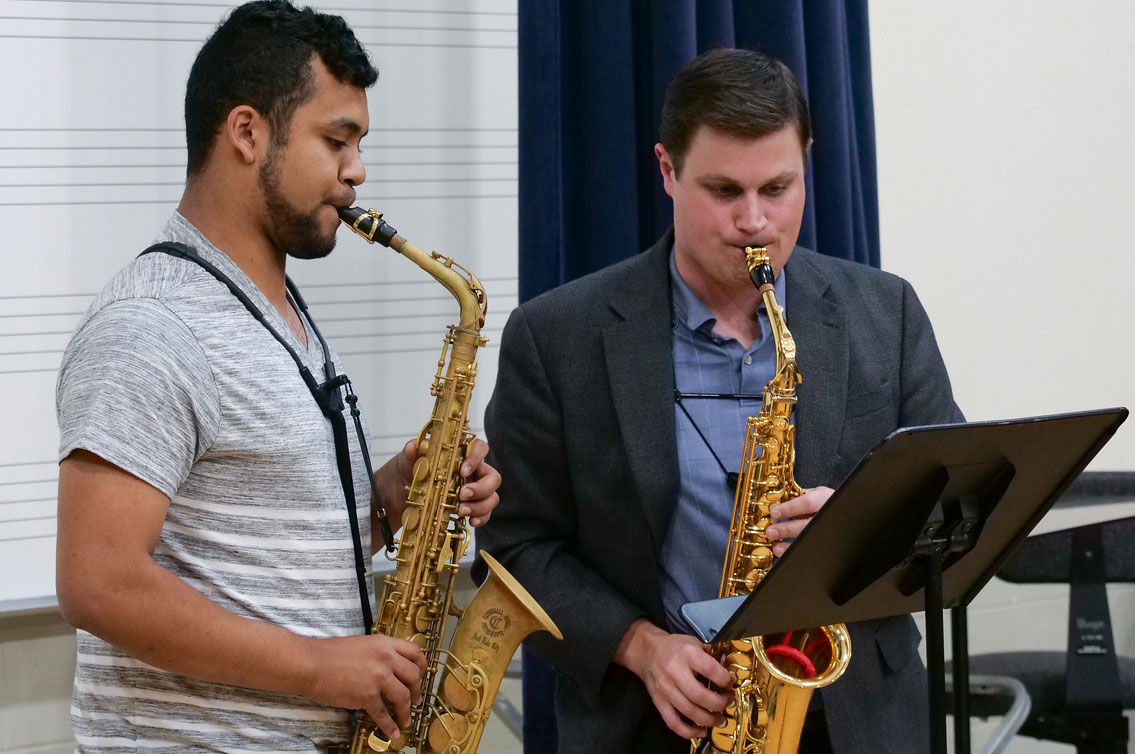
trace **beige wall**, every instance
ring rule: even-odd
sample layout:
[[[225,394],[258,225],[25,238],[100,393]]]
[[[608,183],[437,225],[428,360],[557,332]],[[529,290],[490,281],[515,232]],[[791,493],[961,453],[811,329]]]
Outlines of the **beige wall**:
[[[29,615],[0,617],[0,751],[10,754],[60,754],[73,751],[74,746],[69,723],[69,709],[75,659],[75,632],[62,619],[56,610]]]
[[[1085,0],[1069,3],[1016,0],[957,0],[947,3],[872,0],[869,5],[877,151],[882,267],[909,279],[930,315],[960,405],[970,420],[1002,419],[1135,403],[1135,354],[1126,325],[1133,312],[1130,283],[1135,274],[1129,215],[1135,203],[1135,143],[1126,132],[1135,114],[1135,44],[1135,4],[1121,0]],[[1089,469],[1135,471],[1135,428],[1128,420]]]

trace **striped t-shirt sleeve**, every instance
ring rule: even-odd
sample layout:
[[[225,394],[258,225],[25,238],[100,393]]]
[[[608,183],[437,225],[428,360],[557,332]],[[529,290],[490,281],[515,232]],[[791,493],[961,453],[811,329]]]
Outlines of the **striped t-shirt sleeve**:
[[[110,303],[86,320],[65,350],[57,384],[57,406],[60,431],[60,461],[77,448],[90,451],[172,497],[188,475],[193,464],[214,440],[219,422],[219,400],[210,365],[189,328],[157,298],[136,298]]]

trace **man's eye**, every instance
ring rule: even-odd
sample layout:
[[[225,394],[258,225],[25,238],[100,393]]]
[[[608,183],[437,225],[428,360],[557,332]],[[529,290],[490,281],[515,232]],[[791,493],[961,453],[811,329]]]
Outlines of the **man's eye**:
[[[773,196],[778,196],[784,193],[787,187],[783,185],[773,185],[771,186],[765,187],[764,192],[766,195]]]
[[[721,186],[710,186],[710,193],[724,197],[733,196],[737,194],[737,187],[728,185]]]
[[[346,142],[338,139],[332,138],[328,138],[329,143],[336,149],[342,149],[348,146]]]

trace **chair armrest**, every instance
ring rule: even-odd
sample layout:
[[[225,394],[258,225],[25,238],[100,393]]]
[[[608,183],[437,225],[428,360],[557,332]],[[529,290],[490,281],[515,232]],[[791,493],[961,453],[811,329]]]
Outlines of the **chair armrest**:
[[[1025,722],[1031,707],[1031,699],[1023,684],[1016,679],[1007,676],[970,675],[970,695],[998,696],[1011,699],[1010,707],[1004,714],[1000,723],[992,733],[982,749],[980,754],[1001,754],[1007,747],[1009,743]],[[946,674],[947,693],[952,692],[953,679],[951,674]]]

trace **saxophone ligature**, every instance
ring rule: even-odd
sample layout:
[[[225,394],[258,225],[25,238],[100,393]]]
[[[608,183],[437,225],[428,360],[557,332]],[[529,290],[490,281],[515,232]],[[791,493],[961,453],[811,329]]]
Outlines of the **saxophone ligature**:
[[[461,476],[459,470],[474,439],[468,423],[468,412],[477,370],[476,354],[487,341],[480,334],[487,313],[484,290],[477,278],[448,257],[412,246],[374,210],[340,209],[340,220],[368,241],[390,247],[415,263],[450,291],[460,305],[460,324],[448,326],[431,391],[435,399],[432,414],[417,437],[418,457],[414,464],[395,556],[396,571],[386,577],[372,633],[410,640],[422,649],[428,664],[422,680],[422,702],[411,710],[411,723],[399,739],[387,742],[367,713],[359,711],[350,753],[412,751],[422,754],[475,754],[499,686],[511,658],[521,641],[535,631],[546,630],[558,639],[563,637],[553,621],[528,593],[489,553],[482,553],[490,574],[463,611],[454,606],[452,593],[459,562],[469,543],[468,523],[457,513]],[[458,619],[447,649],[442,646],[449,616]]]
[[[706,739],[695,739],[691,745],[691,754],[795,754],[812,692],[837,680],[850,664],[851,640],[845,624],[833,624],[709,645],[708,650],[721,660],[734,677],[733,699],[721,724],[710,730]],[[794,478],[794,434],[791,413],[796,401],[796,387],[802,380],[796,361],[796,346],[774,293],[774,276],[766,249],[749,247],[745,250],[750,277],[762,295],[776,347],[776,373],[764,389],[759,415],[748,418],[742,463],[719,593],[721,598],[750,593],[774,564],[772,545],[765,534],[770,522],[770,507],[804,493]]]

